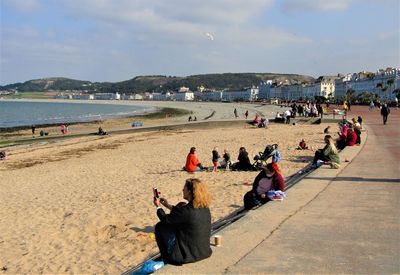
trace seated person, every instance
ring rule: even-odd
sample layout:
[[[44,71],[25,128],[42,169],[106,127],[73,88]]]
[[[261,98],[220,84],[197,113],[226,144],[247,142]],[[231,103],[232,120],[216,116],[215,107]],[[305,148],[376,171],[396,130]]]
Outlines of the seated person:
[[[346,140],[346,146],[354,146],[356,144],[357,140],[357,135],[352,126],[351,125],[348,129],[348,132]]]
[[[43,130],[40,131],[40,136],[47,136],[48,134],[48,132],[46,132]]]
[[[270,200],[267,195],[268,191],[273,190],[277,191],[279,190],[283,192],[285,187],[284,179],[280,173],[279,167],[277,163],[268,163],[256,177],[254,181],[252,190],[246,193],[243,199],[244,201],[244,209],[249,210],[256,206],[258,206],[266,203]]]
[[[363,120],[361,116],[358,116],[357,121],[359,122],[361,129],[362,127],[362,122]]]
[[[261,121],[261,119],[257,114],[254,119],[251,123],[253,125],[258,125]]]
[[[102,127],[99,127],[98,130],[98,135],[107,135],[107,132],[102,129]]]
[[[223,160],[220,163],[220,167],[222,168],[226,168],[224,169],[229,170],[229,166],[231,165],[231,157],[229,152],[225,148],[223,156]]]
[[[339,139],[336,141],[337,147],[340,150],[344,149],[346,145],[348,132],[348,126],[345,122],[341,128],[341,132],[339,134]]]
[[[324,148],[322,149],[318,149],[315,153],[314,159],[313,160],[313,164],[314,166],[318,166],[318,161],[321,161],[325,163],[325,162],[330,164],[332,168],[339,168],[340,166],[340,158],[338,154],[338,151],[336,147],[333,138],[329,135],[324,136],[324,140],[326,144]]]
[[[237,171],[241,170],[242,171],[248,171],[255,170],[255,169],[251,163],[249,157],[248,158],[248,153],[245,148],[246,147],[240,147],[239,152],[238,158],[238,162],[234,163],[232,166],[232,170],[236,170]]]
[[[258,125],[259,128],[268,128],[269,122],[270,121],[266,118],[262,118],[259,124]]]
[[[162,258],[165,263],[180,265],[198,261],[210,257],[212,253],[210,246],[211,226],[211,215],[209,207],[211,202],[211,197],[206,185],[199,179],[194,178],[186,180],[183,190],[183,197],[188,203],[181,203],[176,206],[171,206],[165,198],[158,198],[154,197],[153,203],[157,208],[157,215],[160,220],[155,227],[155,237]],[[160,205],[162,205],[170,210],[170,214],[166,214]]]
[[[329,134],[330,128],[330,126],[327,126],[324,130],[324,134]]]
[[[196,154],[196,149],[195,147],[191,147],[189,154],[187,155],[186,162],[184,169],[185,171],[189,172],[193,172],[200,171],[203,169],[204,169],[202,165],[198,160]]]
[[[6,158],[6,152],[4,151],[0,151],[0,160],[5,160]]]
[[[275,118],[275,122],[285,122],[285,118],[278,112],[277,111]]]
[[[296,148],[299,150],[304,150],[308,149],[308,147],[304,139],[302,139],[299,143],[298,147]]]
[[[355,144],[361,144],[361,125],[354,117],[352,120],[352,124],[354,131],[356,134],[357,138]]]

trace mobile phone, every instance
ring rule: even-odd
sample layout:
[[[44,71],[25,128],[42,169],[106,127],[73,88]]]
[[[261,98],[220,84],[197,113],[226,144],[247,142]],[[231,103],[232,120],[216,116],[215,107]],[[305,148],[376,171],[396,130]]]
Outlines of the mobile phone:
[[[159,195],[157,187],[153,187],[153,195],[155,198],[159,198]]]

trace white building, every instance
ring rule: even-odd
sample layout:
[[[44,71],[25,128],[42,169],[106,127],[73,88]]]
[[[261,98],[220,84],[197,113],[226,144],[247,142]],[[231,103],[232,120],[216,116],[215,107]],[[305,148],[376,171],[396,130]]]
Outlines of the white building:
[[[259,90],[260,89],[252,87],[254,88],[249,88],[245,90],[241,90],[233,91],[235,90],[227,91],[223,91],[222,96],[222,101],[229,101],[227,102],[236,101],[253,101],[258,99]]]
[[[194,93],[190,91],[186,92],[177,92],[175,95],[175,100],[178,101],[193,101],[194,99]]]
[[[96,97],[92,94],[73,94],[72,96],[71,94],[71,99],[86,100],[94,100],[95,98]]]
[[[153,100],[164,101],[173,99],[172,98],[172,93],[168,91],[169,92],[157,93],[153,93]]]
[[[206,91],[204,92],[195,92],[194,94],[195,98],[204,101],[221,101],[222,99],[222,97],[223,91]]]
[[[345,96],[347,91],[350,89],[354,90],[353,96],[357,97],[365,92],[376,94],[379,99],[383,100],[387,99],[390,100],[394,100],[395,95],[393,93],[394,89],[400,88],[400,70],[393,68],[389,68],[385,70],[378,70],[377,74],[366,77],[364,72],[357,74],[353,74],[351,79],[346,78],[340,79],[335,81],[335,89],[336,93],[335,98],[341,100]],[[383,92],[379,85],[387,86],[387,91]],[[391,86],[387,83],[391,79],[395,81]]]
[[[270,93],[271,86],[272,84],[272,80],[267,80],[269,81],[264,81],[260,82],[259,86],[259,90],[258,99],[264,100],[265,99],[269,99],[271,98]]]
[[[120,98],[121,98],[119,93],[98,93],[94,94],[94,99],[99,100],[120,100]]]
[[[178,93],[188,92],[191,90],[189,88],[182,86],[184,87],[180,87],[178,91]]]

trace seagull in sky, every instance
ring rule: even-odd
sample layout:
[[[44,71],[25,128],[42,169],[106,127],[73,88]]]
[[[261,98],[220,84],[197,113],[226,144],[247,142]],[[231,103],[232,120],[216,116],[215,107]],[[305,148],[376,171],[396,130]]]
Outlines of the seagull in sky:
[[[207,32],[207,33],[204,34],[212,41],[214,40],[214,36],[211,34]]]

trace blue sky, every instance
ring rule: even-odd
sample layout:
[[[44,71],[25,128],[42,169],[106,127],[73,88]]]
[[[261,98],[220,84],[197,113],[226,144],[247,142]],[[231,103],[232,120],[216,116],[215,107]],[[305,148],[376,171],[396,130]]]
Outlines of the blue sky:
[[[47,77],[65,77],[82,80],[115,82],[129,79],[141,75],[159,75],[184,76],[196,74],[234,72],[265,72],[306,74],[314,77],[367,70],[375,72],[379,68],[400,67],[400,1],[394,0],[192,0],[0,0],[1,15],[0,34],[0,85]]]

